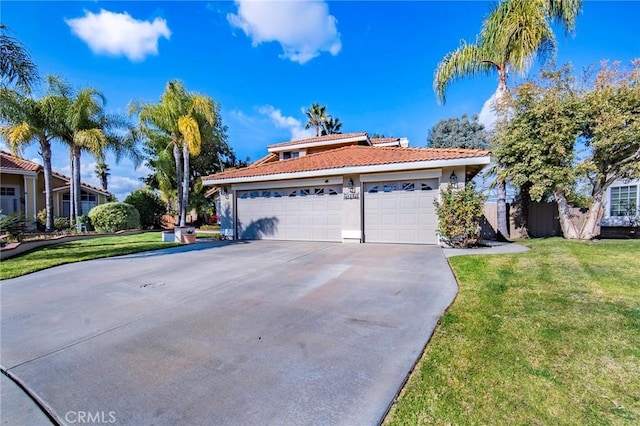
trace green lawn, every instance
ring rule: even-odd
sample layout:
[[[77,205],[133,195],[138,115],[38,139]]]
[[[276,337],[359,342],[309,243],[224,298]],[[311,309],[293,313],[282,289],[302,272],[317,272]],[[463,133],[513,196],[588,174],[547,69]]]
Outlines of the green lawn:
[[[640,241],[569,242],[559,239],[526,241],[532,250],[522,254],[453,257],[451,263],[460,284],[459,295],[441,320],[426,350],[385,423],[396,425],[432,424],[541,425],[557,424],[578,425],[640,425]]]
[[[51,267],[74,262],[134,253],[176,246],[181,244],[162,242],[159,233],[149,232],[140,234],[107,237],[76,241],[52,245],[5,260],[0,263],[0,279],[12,278]]]

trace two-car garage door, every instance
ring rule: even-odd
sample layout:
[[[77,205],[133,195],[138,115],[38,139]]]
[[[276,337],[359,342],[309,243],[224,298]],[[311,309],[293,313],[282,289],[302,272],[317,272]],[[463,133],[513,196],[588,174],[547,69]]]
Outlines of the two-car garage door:
[[[424,179],[420,180],[410,180],[364,183],[364,229],[366,242],[391,243],[437,244],[436,232],[437,224],[437,216],[435,212],[434,201],[438,194],[439,179]]]
[[[324,186],[314,186],[238,191],[237,196],[238,228],[238,234],[241,239],[266,239],[289,240],[330,241],[341,241],[342,235],[342,185],[326,185]]]

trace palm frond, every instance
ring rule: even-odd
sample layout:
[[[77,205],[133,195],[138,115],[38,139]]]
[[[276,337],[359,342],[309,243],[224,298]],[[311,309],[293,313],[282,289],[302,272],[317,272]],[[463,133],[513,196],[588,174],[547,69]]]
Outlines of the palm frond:
[[[189,116],[184,116],[179,118],[178,122],[178,126],[186,144],[187,144],[190,155],[196,156],[200,153],[201,147],[201,137],[199,127],[197,121],[193,117]]]

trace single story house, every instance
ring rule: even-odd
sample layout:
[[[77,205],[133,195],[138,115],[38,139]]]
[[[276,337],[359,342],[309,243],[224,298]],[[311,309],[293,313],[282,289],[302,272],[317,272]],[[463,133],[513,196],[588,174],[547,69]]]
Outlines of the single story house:
[[[43,168],[40,164],[18,157],[4,151],[0,151],[0,208],[5,215],[18,211],[24,212],[27,224],[36,224],[38,211],[45,209],[44,177]],[[52,181],[53,203],[53,213],[54,217],[64,216],[69,218],[70,208],[70,182],[71,178],[54,171]],[[106,203],[111,196],[109,192],[95,186],[81,182],[81,214],[85,214],[96,205]]]
[[[490,152],[482,150],[409,148],[407,138],[370,138],[366,132],[330,135],[286,142],[268,146],[268,155],[247,167],[223,172],[203,177],[203,184],[219,188],[218,197],[222,233],[234,239],[266,239],[357,242],[439,244],[436,234],[437,224],[434,201],[439,198],[441,187],[451,184],[464,185],[490,162]]]

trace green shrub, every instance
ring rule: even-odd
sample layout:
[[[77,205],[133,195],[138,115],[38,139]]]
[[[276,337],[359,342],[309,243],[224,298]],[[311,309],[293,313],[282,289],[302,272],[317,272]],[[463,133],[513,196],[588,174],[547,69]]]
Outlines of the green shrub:
[[[60,231],[69,230],[71,227],[71,223],[69,218],[65,217],[56,217],[55,216],[53,225],[55,231]]]
[[[0,234],[8,234],[10,238],[12,238],[18,241],[21,241],[24,235],[25,227],[24,215],[20,212],[14,212],[1,218],[0,219]]]
[[[136,208],[130,204],[118,202],[111,202],[99,205],[91,209],[88,215],[92,224],[98,232],[114,232],[127,229],[136,229],[140,228],[140,215]]]
[[[140,221],[142,229],[148,229],[159,228],[162,215],[166,213],[166,208],[165,204],[157,194],[145,189],[139,189],[132,192],[123,202],[133,205],[137,209],[140,214]]]
[[[478,243],[480,231],[480,221],[483,215],[484,207],[484,197],[476,192],[473,184],[467,183],[464,189],[454,189],[450,186],[441,192],[441,202],[435,201],[434,203],[438,217],[438,233],[441,241],[452,247],[461,248],[468,247]]]
[[[36,225],[38,230],[43,232],[46,228],[46,209],[43,209],[37,212],[37,218]]]

